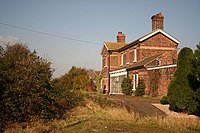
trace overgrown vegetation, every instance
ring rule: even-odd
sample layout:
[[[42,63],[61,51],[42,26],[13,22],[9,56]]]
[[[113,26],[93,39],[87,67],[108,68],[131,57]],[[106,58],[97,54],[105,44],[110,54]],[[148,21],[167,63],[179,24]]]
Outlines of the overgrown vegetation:
[[[146,87],[143,79],[139,79],[138,84],[137,88],[136,86],[135,96],[143,96],[145,93],[145,89]]]
[[[83,133],[94,132],[103,133],[107,133],[114,132],[112,133],[125,132],[136,132],[141,133],[146,132],[161,133],[159,132],[166,133],[170,133],[168,132],[175,133],[196,133],[200,132],[200,120],[197,118],[191,118],[171,116],[165,117],[153,116],[155,117],[140,117],[139,115],[132,112],[130,113],[124,109],[114,108],[103,108],[96,104],[88,100],[86,106],[82,107],[77,107],[73,110],[68,118],[59,120],[58,119],[48,122],[41,120],[34,121],[29,124],[26,128],[19,126],[14,128],[10,128],[5,131],[5,133],[16,132],[29,132],[33,133],[44,132],[66,132],[75,133],[79,132]]]
[[[71,109],[78,105],[83,99],[81,95],[75,91],[71,91],[67,89],[61,84],[59,85],[54,82],[51,82],[52,73],[53,71],[51,68],[51,62],[38,56],[36,51],[31,52],[28,47],[19,43],[12,46],[8,45],[4,48],[0,46],[0,109],[1,107],[0,115],[0,126],[1,132],[6,125],[18,122],[30,122],[33,117],[37,117],[41,119],[46,119],[48,120],[56,118],[61,118],[67,110]]]
[[[130,78],[124,78],[121,85],[122,91],[123,94],[127,95],[131,95],[132,93],[132,89],[133,87],[131,82],[132,82]]]
[[[59,78],[53,80],[55,81],[62,86],[64,86],[66,88],[74,90],[78,90],[84,92],[82,91],[87,91],[87,87],[89,86],[90,82],[89,77],[87,73],[87,70],[83,68],[79,67],[72,66],[72,68],[68,71],[70,72],[68,72]]]
[[[151,94],[150,95],[154,97],[157,97],[158,95],[158,89],[159,81],[160,75],[161,77],[160,70],[158,69],[154,70],[149,71],[149,74],[151,78],[150,79],[150,90],[151,88],[150,92]]]
[[[191,114],[200,115],[200,79],[199,81],[200,69],[199,65],[200,63],[200,44],[196,47],[198,48],[193,55],[193,51],[189,48],[185,48],[181,49],[180,54],[179,52],[178,59],[177,68],[173,78],[169,86],[167,95],[169,100],[170,108],[171,110],[179,112],[186,112]]]

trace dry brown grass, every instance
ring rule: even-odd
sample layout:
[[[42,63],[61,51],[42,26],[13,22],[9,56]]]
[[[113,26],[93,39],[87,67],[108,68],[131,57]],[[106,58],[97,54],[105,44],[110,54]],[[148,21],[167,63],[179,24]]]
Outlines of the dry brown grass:
[[[30,133],[46,133],[54,131],[57,133],[61,133],[70,132],[74,133],[79,132],[85,133],[90,132],[102,132],[106,133],[113,132],[130,132],[135,133],[152,132],[157,133],[161,132],[165,133],[172,132],[177,133],[175,132],[184,133],[196,133],[200,132],[200,119],[195,117],[190,118],[186,117],[169,116],[165,117],[156,116],[152,117],[141,117],[137,114],[133,113],[129,113],[126,109],[110,108],[105,108],[103,109],[98,105],[90,101],[83,107],[78,107],[72,111],[72,112],[68,118],[60,120],[57,119],[50,122],[46,122],[41,120],[34,121],[28,126],[24,129],[20,127],[6,129],[5,133],[19,133],[23,132]]]

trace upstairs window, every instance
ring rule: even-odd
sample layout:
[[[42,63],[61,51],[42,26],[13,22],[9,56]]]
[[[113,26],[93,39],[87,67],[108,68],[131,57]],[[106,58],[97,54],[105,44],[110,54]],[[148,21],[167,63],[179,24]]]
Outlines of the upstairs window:
[[[137,49],[134,49],[134,58],[133,62],[137,62]]]
[[[157,59],[156,60],[156,66],[161,66],[161,59],[159,58]]]
[[[124,58],[124,54],[122,52],[121,57],[121,65],[123,65],[123,64],[124,60],[123,62]]]

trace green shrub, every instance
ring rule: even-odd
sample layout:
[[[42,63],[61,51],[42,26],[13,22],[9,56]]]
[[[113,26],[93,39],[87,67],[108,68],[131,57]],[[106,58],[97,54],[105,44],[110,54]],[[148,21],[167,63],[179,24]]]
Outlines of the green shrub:
[[[138,84],[137,88],[136,86],[135,96],[143,96],[145,93],[145,89],[146,87],[143,79],[139,79]]]
[[[163,96],[161,100],[160,101],[161,104],[166,105],[164,104],[169,104],[168,97],[167,96]]]
[[[132,93],[132,87],[133,89],[132,85],[131,80],[130,78],[124,78],[124,80],[123,80],[121,85],[122,91],[123,94],[127,95],[131,95]]]
[[[196,110],[198,110],[198,103],[195,99],[196,96],[195,93],[191,87],[190,83],[189,82],[189,77],[191,73],[191,61],[193,57],[193,51],[189,48],[183,48],[179,53],[178,57],[177,68],[173,78],[168,88],[168,93],[167,95],[169,99],[168,102],[169,100],[170,109],[174,111],[180,112],[195,113]]]

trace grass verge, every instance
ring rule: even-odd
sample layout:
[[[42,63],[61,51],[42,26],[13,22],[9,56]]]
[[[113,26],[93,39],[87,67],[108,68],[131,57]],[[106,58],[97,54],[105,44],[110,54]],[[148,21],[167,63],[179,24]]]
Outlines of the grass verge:
[[[24,133],[22,132],[31,133],[50,133],[54,132],[59,133],[68,133],[66,132],[75,133],[91,133],[89,132],[108,133],[112,132],[115,133],[153,133],[151,132],[158,133],[177,133],[175,132],[184,133],[196,133],[200,132],[200,118],[193,118],[175,117],[171,116],[163,117],[158,116],[150,117],[140,117],[139,115],[132,112],[130,113],[125,109],[106,107],[103,108],[99,105],[93,102],[88,100],[86,105],[83,107],[77,107],[70,112],[65,119],[56,119],[49,122],[46,122],[42,120],[35,120],[29,124],[26,128],[19,126],[11,128],[6,129],[5,133]]]

